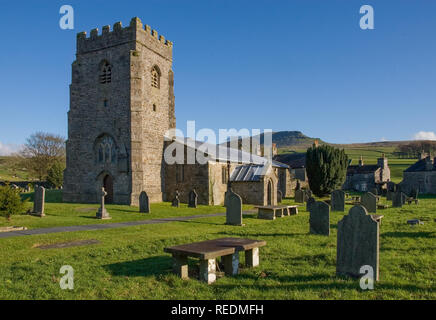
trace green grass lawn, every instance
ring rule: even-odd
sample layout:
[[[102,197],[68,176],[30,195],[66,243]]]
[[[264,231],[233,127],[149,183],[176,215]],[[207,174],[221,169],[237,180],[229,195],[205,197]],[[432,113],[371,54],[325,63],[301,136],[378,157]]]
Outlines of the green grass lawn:
[[[46,190],[45,217],[42,218],[25,214],[12,216],[11,221],[7,221],[4,217],[0,217],[0,227],[11,226],[24,226],[30,229],[63,226],[83,225],[92,224],[100,224],[142,220],[172,217],[178,217],[205,214],[224,213],[226,209],[222,206],[207,206],[199,205],[198,208],[188,208],[187,205],[182,203],[179,208],[173,208],[169,202],[151,204],[151,213],[148,214],[140,213],[138,207],[123,205],[105,205],[112,219],[108,220],[95,219],[99,204],[84,204],[62,203],[62,199],[61,190]],[[23,194],[23,198],[27,200],[27,209],[33,209],[33,193]],[[252,210],[254,206],[244,205],[243,210]]]
[[[421,200],[419,206],[414,205],[380,211],[384,216],[380,231],[380,280],[373,290],[361,291],[358,280],[348,280],[335,277],[337,223],[344,213],[331,213],[331,236],[309,235],[308,214],[302,206],[298,215],[278,219],[274,221],[259,220],[254,217],[244,217],[245,227],[224,226],[225,217],[211,217],[182,222],[137,226],[106,230],[61,233],[0,239],[0,299],[436,299],[435,281],[436,255],[435,198],[428,197]],[[242,268],[238,276],[220,278],[211,286],[194,279],[182,280],[171,273],[171,257],[163,252],[163,247],[228,236],[243,237],[266,240],[268,245],[260,250],[260,266],[252,269]],[[95,212],[77,212],[77,209],[97,206],[47,203],[47,212],[51,214],[37,223],[52,219],[54,223],[65,224],[96,220],[80,216],[93,216]],[[201,207],[197,209],[173,208],[165,203],[152,205],[153,216],[159,217],[210,213],[217,211],[215,207]],[[86,239],[100,240],[99,244],[69,248],[41,250],[36,245]],[[110,206],[109,210],[114,218],[111,222],[126,221],[137,216],[144,220],[145,215],[139,215],[136,209],[123,206]],[[75,272],[75,290],[61,290],[59,286],[60,268],[64,265],[71,265]],[[407,219],[420,218],[426,224],[412,227],[406,224]],[[198,272],[194,259],[190,263],[193,278]],[[244,259],[241,253],[241,264]]]

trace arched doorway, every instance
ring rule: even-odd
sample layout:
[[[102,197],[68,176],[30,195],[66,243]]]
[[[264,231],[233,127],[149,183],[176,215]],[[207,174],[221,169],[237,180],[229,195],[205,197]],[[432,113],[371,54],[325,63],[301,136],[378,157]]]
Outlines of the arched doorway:
[[[271,180],[268,181],[267,192],[267,205],[272,205],[273,194],[271,193],[273,192],[272,188],[272,184]]]
[[[103,180],[103,186],[107,194],[105,198],[105,203],[113,203],[113,179],[110,175],[106,175]]]

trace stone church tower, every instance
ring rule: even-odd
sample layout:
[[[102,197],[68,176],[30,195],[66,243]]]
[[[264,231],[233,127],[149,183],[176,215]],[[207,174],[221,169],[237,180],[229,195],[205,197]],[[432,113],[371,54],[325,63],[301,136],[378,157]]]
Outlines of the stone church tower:
[[[72,82],[70,88],[70,108],[68,116],[67,165],[65,172],[63,196],[65,202],[80,202],[93,203],[98,201],[97,191],[104,187],[108,194],[105,201],[121,204],[137,205],[140,192],[145,190],[153,202],[162,201],[165,188],[163,155],[164,147],[164,135],[168,129],[175,128],[174,81],[172,67],[172,43],[146,25],[144,28],[139,18],[133,18],[128,27],[123,28],[120,22],[116,23],[111,31],[109,26],[104,26],[100,36],[97,28],[92,31],[88,39],[85,32],[77,34],[77,50],[76,59],[72,65]]]

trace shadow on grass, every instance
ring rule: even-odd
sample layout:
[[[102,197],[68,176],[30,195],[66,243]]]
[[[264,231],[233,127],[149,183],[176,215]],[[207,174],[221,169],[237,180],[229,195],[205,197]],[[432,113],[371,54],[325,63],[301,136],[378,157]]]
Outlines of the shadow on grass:
[[[108,271],[115,276],[139,276],[160,275],[171,272],[172,260],[171,256],[154,256],[146,259],[136,260],[111,264],[103,266]]]
[[[381,233],[381,237],[385,237],[402,238],[433,238],[435,237],[435,233],[433,232],[386,232],[382,234]]]

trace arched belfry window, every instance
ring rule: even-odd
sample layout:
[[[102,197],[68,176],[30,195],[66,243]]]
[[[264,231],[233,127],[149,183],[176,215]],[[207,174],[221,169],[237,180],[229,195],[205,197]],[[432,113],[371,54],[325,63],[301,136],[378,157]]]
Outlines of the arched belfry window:
[[[99,79],[101,84],[111,83],[112,75],[112,68],[108,61],[104,61],[101,65],[101,67]]]
[[[108,164],[112,163],[116,163],[117,157],[117,152],[115,142],[113,138],[108,135],[105,135],[97,139],[96,146],[96,158],[98,163],[104,163]]]
[[[151,81],[152,87],[156,88],[160,88],[160,71],[158,67],[156,66],[154,66],[151,72]]]

